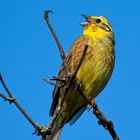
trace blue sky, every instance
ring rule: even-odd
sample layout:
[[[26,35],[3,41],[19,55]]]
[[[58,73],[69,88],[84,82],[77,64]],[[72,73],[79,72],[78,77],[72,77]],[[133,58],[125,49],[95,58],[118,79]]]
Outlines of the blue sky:
[[[139,119],[140,115],[139,102],[140,96],[139,92],[140,80],[140,59],[139,54],[140,50],[139,43],[140,30],[139,26],[140,20],[140,5],[139,1],[133,0],[124,1],[120,0],[114,1],[108,0],[104,1],[94,0],[88,0],[84,1],[78,0],[60,0],[59,2],[55,0],[32,0],[28,1],[26,0],[22,1],[16,0],[1,0],[0,3],[0,71],[3,75],[8,86],[13,94],[34,120],[42,124],[48,124],[51,118],[48,115],[50,106],[52,99],[52,93],[53,87],[43,82],[42,78],[44,77],[51,78],[51,76],[56,75],[61,64],[61,60],[54,39],[50,33],[43,17],[44,11],[46,9],[50,9],[54,11],[54,15],[50,15],[51,22],[66,52],[76,38],[82,33],[82,29],[79,25],[80,22],[84,20],[79,14],[96,15],[102,15],[108,18],[112,26],[115,33],[116,41],[115,49],[116,51],[116,62],[115,69],[110,81],[105,89],[96,99],[98,104],[107,117],[113,121],[117,132],[121,140],[130,140],[139,138],[138,134],[140,129]],[[0,139],[11,140],[11,139],[18,140],[30,139],[31,140],[37,140],[41,138],[32,135],[34,129],[14,105],[9,105],[0,98]],[[72,126],[66,125],[61,136],[61,140],[74,140],[85,139],[89,140],[94,139],[103,140],[103,139],[107,140],[111,139],[110,135],[102,127],[98,126],[96,118],[92,115],[92,111],[85,111],[81,118]],[[4,92],[4,91],[0,84],[0,91]]]

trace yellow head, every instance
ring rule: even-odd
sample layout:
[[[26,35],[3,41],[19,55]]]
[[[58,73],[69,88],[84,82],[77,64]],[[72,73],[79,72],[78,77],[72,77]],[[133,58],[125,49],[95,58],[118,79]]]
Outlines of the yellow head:
[[[102,34],[102,35],[107,33],[112,32],[112,30],[111,26],[105,17],[101,16],[90,16],[82,15],[86,20],[86,22],[82,23],[79,24],[82,26],[83,26],[84,30],[83,34],[86,35],[92,36],[93,35],[99,33],[97,34]]]

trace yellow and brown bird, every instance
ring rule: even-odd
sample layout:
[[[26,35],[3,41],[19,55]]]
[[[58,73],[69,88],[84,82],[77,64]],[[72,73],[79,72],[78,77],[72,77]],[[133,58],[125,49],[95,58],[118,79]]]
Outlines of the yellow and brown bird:
[[[113,71],[115,58],[114,47],[114,34],[112,30],[111,26],[105,17],[101,16],[90,16],[83,15],[87,21],[81,24],[83,28],[83,34],[76,39],[72,45],[72,46],[68,52],[65,59],[69,69],[72,74],[79,63],[79,62],[82,55],[83,54],[84,46],[88,45],[88,49],[87,50],[83,61],[80,67],[76,76],[76,78],[80,81],[82,85],[82,89],[85,93],[87,97],[94,98],[103,90],[109,80],[111,75]],[[68,122],[70,122],[70,124],[73,124],[87,108],[87,103],[81,96],[74,88],[75,87],[71,86],[68,91],[68,92],[60,109],[59,114],[55,119],[53,124],[52,129],[51,135],[47,135],[47,140],[58,140],[62,129],[64,125]],[[65,92],[65,88],[64,87],[60,88],[55,86],[53,94],[53,102],[50,111],[50,115],[52,116],[52,120],[56,114],[57,109],[61,106],[60,105],[62,99]],[[59,78],[64,78],[65,74],[65,71],[62,64],[62,66],[59,73]]]

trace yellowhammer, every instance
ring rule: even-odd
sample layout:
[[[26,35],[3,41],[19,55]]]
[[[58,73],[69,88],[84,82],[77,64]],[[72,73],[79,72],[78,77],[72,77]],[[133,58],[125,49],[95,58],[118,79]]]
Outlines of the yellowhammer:
[[[83,53],[84,47],[84,46],[88,45],[88,48],[85,56],[81,66],[80,67],[76,76],[76,78],[80,81],[82,85],[82,89],[83,89],[87,97],[94,98],[103,90],[109,80],[113,70],[114,64],[115,55],[114,54],[114,35],[112,31],[112,29],[109,23],[105,17],[101,16],[88,16],[82,15],[86,18],[86,22],[82,23],[81,24],[84,30],[82,35],[76,39],[66,56],[66,61],[68,65],[70,72],[73,73],[75,69],[78,64]],[[47,140],[58,140],[61,131],[64,125],[69,121],[71,125],[72,124],[76,121],[85,110],[87,108],[87,104],[86,102],[81,96],[74,88],[75,87],[71,86],[65,98],[61,108],[59,114],[54,121],[54,123],[52,127],[52,130],[51,135],[47,135]],[[65,92],[65,88],[61,88],[55,87],[53,94],[53,102],[51,107],[50,114],[53,119],[56,114],[57,109],[59,106],[63,96]],[[60,78],[64,78],[65,74],[65,69],[64,71],[63,65],[60,70],[59,75]]]

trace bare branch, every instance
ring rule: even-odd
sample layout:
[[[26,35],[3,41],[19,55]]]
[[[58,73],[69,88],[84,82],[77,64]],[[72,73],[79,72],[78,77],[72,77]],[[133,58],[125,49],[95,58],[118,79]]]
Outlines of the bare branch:
[[[0,92],[0,97],[1,97],[5,100],[6,100],[6,96],[5,96],[1,93]]]
[[[52,11],[48,10],[46,10],[44,16],[44,17],[49,28],[57,44],[60,54],[62,60],[66,69],[67,75],[71,75],[70,74],[66,61],[65,63],[65,54],[61,44],[52,26],[49,20],[49,16],[48,16],[50,12],[53,13]]]
[[[9,96],[10,97],[12,97],[12,95],[9,90],[5,83],[1,74],[0,72],[0,80],[2,84]]]
[[[13,96],[9,89],[8,88],[5,82],[4,81],[4,80],[1,74],[0,75],[0,80],[4,88],[8,94],[9,95],[9,99],[7,97],[1,94],[2,95],[0,96],[6,100],[8,100],[13,103],[16,105],[16,106],[22,113],[31,124],[35,127],[36,127],[36,124],[32,119],[26,112],[23,108],[17,101]],[[13,98],[13,100],[9,100],[10,99]]]
[[[4,101],[8,101],[10,104],[16,99],[13,97],[6,96],[1,93],[0,92],[0,97],[4,99]]]
[[[90,100],[92,99],[89,98],[85,96],[87,95],[79,88],[80,89],[77,89],[82,97],[87,101],[87,103],[91,105],[93,109],[93,113],[99,121],[98,120],[99,125],[102,125],[107,131],[108,129],[108,131],[112,137],[113,139],[114,140],[119,140],[119,137],[118,137],[116,132],[114,128],[113,122],[108,120],[105,116],[101,111],[97,105],[95,101],[95,99]]]
[[[43,139],[45,140],[44,134],[45,132],[45,136],[48,132],[47,128],[40,125],[33,121],[33,120],[29,115],[18,102],[16,99],[17,98],[14,98],[12,94],[8,88],[1,74],[0,75],[0,81],[2,84],[8,95],[8,96],[3,95],[5,94],[0,93],[0,97],[4,99],[5,101],[9,101],[9,103],[12,103],[16,105],[16,106],[21,112],[25,117],[32,125],[35,129],[35,133],[33,134],[42,135]]]
[[[99,125],[102,125],[107,131],[108,129],[108,131],[112,137],[113,139],[114,140],[119,140],[119,137],[118,137],[116,132],[114,128],[113,122],[108,120],[103,113],[102,113],[97,105],[96,103],[93,107],[94,110],[93,113],[99,120],[98,124],[99,122]]]
[[[44,17],[51,32],[58,46],[62,60],[64,61],[65,57],[65,54],[62,48],[62,46],[59,40],[58,39],[58,38],[49,20],[49,15],[48,17],[49,13],[54,13],[52,11],[48,10],[46,10],[44,16]]]
[[[43,78],[44,81],[49,84],[54,86],[58,86],[56,84],[52,82],[45,78]]]
[[[52,76],[54,77],[49,80],[52,80],[61,82],[65,82],[66,81],[65,78],[61,78],[54,76]]]

